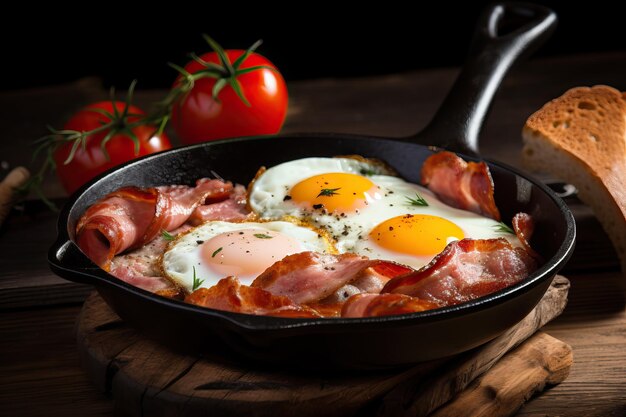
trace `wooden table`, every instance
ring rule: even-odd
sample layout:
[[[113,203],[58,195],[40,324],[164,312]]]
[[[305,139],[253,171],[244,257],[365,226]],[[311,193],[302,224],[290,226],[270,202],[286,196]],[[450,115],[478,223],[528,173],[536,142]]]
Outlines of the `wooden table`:
[[[74,333],[75,319],[90,288],[64,281],[50,273],[45,260],[46,250],[54,238],[56,217],[35,201],[28,201],[19,212],[14,213],[0,231],[0,416],[52,415],[75,416],[114,416],[113,401],[93,387],[80,368]],[[625,297],[620,285],[624,280],[609,241],[588,209],[574,198],[567,201],[575,212],[579,228],[577,251],[563,273],[572,281],[569,304],[564,314],[546,327],[547,332],[573,346],[575,359],[571,374],[565,382],[534,399],[520,410],[519,416],[626,416],[626,324]],[[407,135],[416,132],[426,124],[451,85],[457,69],[437,69],[381,77],[353,79],[324,79],[290,84],[290,111],[284,131],[333,131],[395,136]],[[487,156],[519,167],[521,143],[520,131],[526,117],[547,101],[578,85],[608,84],[626,91],[626,53],[605,53],[596,55],[572,56],[531,61],[518,67],[508,76],[496,98],[492,112],[482,134],[481,150]],[[12,166],[29,163],[29,142],[43,134],[45,125],[61,126],[70,113],[82,105],[107,96],[96,79],[85,79],[70,85],[0,94],[0,122],[4,132],[0,141],[0,159]],[[44,184],[47,195],[62,202],[63,193],[56,179],[52,178]],[[137,94],[138,104],[151,102],[161,96],[162,91],[144,91]]]

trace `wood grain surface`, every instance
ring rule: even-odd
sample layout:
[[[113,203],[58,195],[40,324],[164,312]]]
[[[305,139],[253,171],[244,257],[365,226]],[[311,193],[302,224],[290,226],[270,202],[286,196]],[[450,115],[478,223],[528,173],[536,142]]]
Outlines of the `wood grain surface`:
[[[209,410],[226,415],[243,413],[261,416],[348,416],[366,408],[380,416],[424,416],[451,399],[481,374],[487,372],[508,352],[530,337],[541,327],[561,313],[565,307],[570,283],[565,277],[557,276],[538,306],[521,322],[493,341],[458,357],[419,364],[411,368],[377,373],[339,374],[250,369],[236,362],[226,361],[218,356],[181,354],[144,337],[125,323],[111,310],[97,293],[92,294],[85,302],[77,323],[77,340],[84,368],[97,387],[112,396],[119,409],[132,416],[204,415]],[[529,353],[510,360],[511,370],[521,376],[528,374],[528,384],[514,395],[514,411],[523,403],[522,399],[543,387],[550,380],[552,384],[559,382],[552,372],[537,372],[537,361],[550,362],[550,357],[533,358]],[[501,372],[495,378],[507,396],[510,388]],[[522,352],[540,351],[543,343],[538,341]],[[546,356],[553,353],[545,349]]]
[[[486,373],[476,380],[449,403],[436,410],[430,416],[435,417],[454,417],[462,415],[469,415],[473,417],[495,417],[513,415],[531,396],[540,392],[548,385],[555,385],[564,381],[568,375],[574,358],[571,346],[540,331],[519,347],[505,356]]]
[[[113,400],[94,388],[80,367],[74,333],[74,323],[90,287],[63,281],[49,271],[46,261],[47,249],[55,237],[56,217],[37,202],[30,201],[14,209],[0,229],[0,416],[115,416]],[[564,273],[572,283],[567,308],[559,318],[546,326],[545,331],[572,346],[576,359],[567,380],[530,401],[517,412],[518,416],[597,416],[622,417],[626,415],[626,319],[624,293],[619,290],[623,277],[617,268],[618,263],[609,241],[589,209],[574,198],[566,200],[576,217],[578,228],[577,248]],[[403,136],[417,131],[427,123],[451,85],[456,69],[435,69],[424,71],[370,78],[304,81],[290,84],[290,110],[284,131],[328,131]],[[519,167],[521,144],[520,131],[526,118],[544,103],[574,86],[604,84],[626,91],[626,52],[559,57],[530,61],[513,70],[503,83],[481,136],[481,150],[486,156]],[[0,93],[0,121],[3,133],[0,143],[0,178],[14,166],[30,164],[31,148],[25,145],[46,133],[45,125],[61,126],[68,116],[80,106],[108,96],[96,79],[86,79],[69,85]],[[62,204],[63,192],[53,176],[44,185],[45,194]],[[145,105],[160,97],[163,91],[139,91],[136,103]]]

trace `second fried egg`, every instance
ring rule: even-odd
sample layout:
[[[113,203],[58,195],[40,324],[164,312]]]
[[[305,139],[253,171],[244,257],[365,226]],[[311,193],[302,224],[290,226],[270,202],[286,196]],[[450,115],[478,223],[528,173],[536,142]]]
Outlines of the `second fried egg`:
[[[288,221],[250,222],[233,223],[220,221],[210,221],[178,237],[169,245],[162,258],[162,266],[164,274],[181,287],[190,292],[202,287],[208,288],[214,285],[221,279],[228,276],[235,276],[244,284],[248,285],[260,274],[274,263],[289,255],[305,251],[313,251],[323,253],[336,253],[333,243],[325,234],[306,226]]]

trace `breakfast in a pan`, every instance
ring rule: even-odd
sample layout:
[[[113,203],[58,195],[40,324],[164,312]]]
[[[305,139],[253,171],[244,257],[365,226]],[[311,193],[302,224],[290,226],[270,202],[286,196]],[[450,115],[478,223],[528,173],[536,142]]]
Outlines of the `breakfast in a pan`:
[[[367,370],[450,356],[486,343],[527,316],[547,291],[553,278],[571,255],[575,236],[575,220],[565,204],[543,184],[510,167],[479,156],[478,136],[495,90],[517,56],[544,41],[556,24],[555,14],[543,7],[523,6],[494,5],[481,17],[468,62],[430,123],[418,133],[399,138],[333,133],[292,133],[275,136],[233,138],[199,144],[147,156],[100,175],[72,196],[59,218],[58,237],[47,254],[53,272],[74,281],[94,284],[103,298],[123,320],[159,339],[207,349],[222,344],[249,358],[273,362],[306,362]],[[506,16],[518,16],[525,24],[511,33],[497,34],[496,23]]]
[[[493,182],[486,163],[467,162],[453,153],[444,151],[431,155],[421,167],[421,185],[409,183],[380,161],[356,156],[298,159],[260,170],[247,188],[221,179],[199,179],[195,186],[172,185],[152,188],[125,187],[109,194],[88,208],[76,225],[77,244],[93,261],[123,281],[152,292],[210,308],[241,313],[287,317],[368,317],[417,312],[463,303],[520,282],[539,266],[540,258],[528,245],[534,227],[531,216],[520,212],[511,219],[502,219],[495,203]]]

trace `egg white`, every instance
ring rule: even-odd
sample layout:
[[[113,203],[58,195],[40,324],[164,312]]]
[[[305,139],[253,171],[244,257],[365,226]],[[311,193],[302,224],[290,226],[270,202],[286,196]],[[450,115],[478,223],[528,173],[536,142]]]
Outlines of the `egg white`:
[[[227,275],[216,273],[215,269],[205,263],[201,254],[202,246],[211,239],[225,233],[253,229],[258,229],[261,235],[265,231],[278,232],[296,240],[301,244],[301,251],[313,251],[323,253],[336,253],[333,243],[324,233],[301,224],[296,224],[290,221],[252,222],[233,223],[221,221],[210,221],[177,236],[175,240],[169,244],[161,259],[161,266],[165,275],[178,286],[189,292],[199,288],[209,288]],[[248,285],[265,269],[261,269],[251,276],[237,276],[242,284]],[[272,245],[271,239],[263,240],[263,245]],[[289,254],[281,254],[273,261],[278,261]],[[194,273],[197,281],[194,289]],[[215,257],[219,258],[220,254],[216,252]],[[227,251],[228,247],[222,250]]]
[[[361,175],[365,173],[377,175],[390,172],[382,163],[371,162],[366,159],[346,158],[332,158],[312,157],[287,162],[271,167],[261,174],[253,181],[248,198],[249,205],[255,213],[262,214],[263,218],[280,218],[284,216],[294,216],[300,218],[309,217],[304,215],[301,208],[296,205],[285,200],[293,186],[299,182],[313,176],[326,173],[340,172]]]

